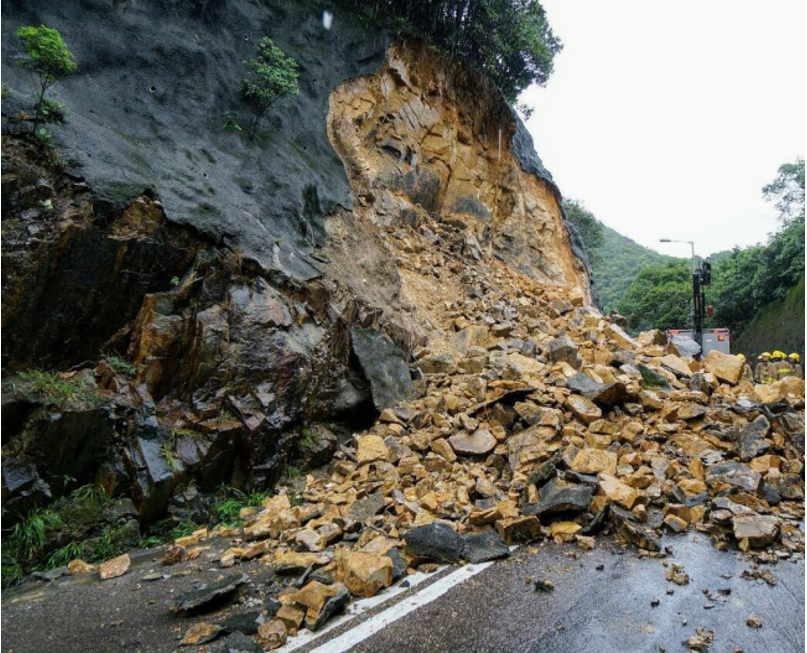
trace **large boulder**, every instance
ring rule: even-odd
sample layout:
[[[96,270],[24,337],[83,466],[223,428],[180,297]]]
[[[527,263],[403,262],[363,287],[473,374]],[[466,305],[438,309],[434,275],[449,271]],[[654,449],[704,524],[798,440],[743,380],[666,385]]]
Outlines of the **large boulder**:
[[[624,400],[626,396],[625,386],[620,382],[600,383],[593,380],[581,373],[576,373],[566,381],[568,387],[573,391],[602,406],[612,406]]]
[[[560,362],[564,362],[576,369],[582,367],[583,361],[578,352],[576,345],[565,334],[549,341],[546,346],[544,354],[549,361],[555,363]]]
[[[770,424],[767,418],[763,415],[759,415],[756,419],[741,429],[738,438],[738,446],[740,459],[744,461],[750,461],[766,452],[770,447],[769,443],[764,440],[770,429]]]
[[[451,563],[458,563],[462,557],[464,545],[463,539],[447,524],[436,522],[431,524],[417,527],[407,532],[404,536],[404,546],[406,553],[418,559],[435,560]]]
[[[413,386],[408,367],[403,352],[385,335],[373,329],[352,328],[350,333],[353,350],[370,385],[374,405],[380,411],[408,398],[412,391]]]
[[[742,376],[744,365],[744,361],[738,357],[722,353],[716,350],[712,350],[703,362],[705,369],[713,374],[721,381],[734,385],[738,383]]]
[[[702,347],[689,336],[682,335],[678,335],[674,335],[670,338],[669,347],[670,352],[680,357],[687,358],[694,358],[702,352]]]
[[[490,530],[481,533],[471,533],[463,536],[463,558],[470,563],[480,563],[509,556],[510,552],[509,548],[496,531]]]

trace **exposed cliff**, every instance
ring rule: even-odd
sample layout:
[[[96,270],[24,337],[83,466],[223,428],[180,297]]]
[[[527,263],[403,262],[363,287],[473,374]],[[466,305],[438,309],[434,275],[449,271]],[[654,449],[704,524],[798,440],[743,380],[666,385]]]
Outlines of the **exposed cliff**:
[[[523,126],[491,84],[446,61],[424,44],[407,38],[386,49],[388,37],[367,35],[339,13],[332,31],[321,28],[319,3],[201,3],[109,4],[85,0],[69,6],[33,1],[3,10],[3,40],[10,48],[17,25],[45,23],[59,28],[80,62],[79,73],[60,87],[68,122],[54,129],[59,157],[44,155],[15,135],[26,94],[25,77],[4,57],[3,221],[4,508],[11,518],[85,483],[99,482],[112,494],[132,496],[145,523],[163,516],[175,491],[193,481],[204,492],[223,483],[258,490],[270,487],[292,459],[317,460],[299,442],[310,424],[328,422],[338,436],[373,419],[383,407],[415,392],[407,366],[415,352],[441,351],[452,334],[445,331],[446,304],[482,297],[473,267],[508,267],[580,305],[591,300],[587,274],[563,222],[559,192],[537,157]],[[239,93],[241,62],[265,32],[301,64],[301,97],[278,108],[255,143],[221,129],[224,113],[244,110]],[[53,383],[73,384],[82,391],[59,393],[30,374],[44,367]],[[436,276],[416,259],[434,254],[446,271]],[[490,325],[510,315],[485,306]],[[326,461],[338,438],[322,438]],[[451,256],[429,251],[430,243],[450,247]]]

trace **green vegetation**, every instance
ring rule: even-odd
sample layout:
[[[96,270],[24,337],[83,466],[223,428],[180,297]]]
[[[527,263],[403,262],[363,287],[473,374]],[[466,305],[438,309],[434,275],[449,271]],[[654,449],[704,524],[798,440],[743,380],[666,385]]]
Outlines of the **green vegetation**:
[[[561,203],[566,219],[574,225],[584,242],[591,263],[601,262],[601,255],[600,250],[605,242],[604,227],[591,212],[587,210],[582,202],[572,199],[566,199]]]
[[[248,69],[248,75],[243,81],[243,91],[253,113],[253,117],[247,133],[249,139],[252,140],[261,121],[271,106],[280,99],[290,96],[296,96],[299,92],[297,81],[298,75],[296,62],[273,44],[270,38],[264,37],[257,46],[255,56],[244,62]]]
[[[133,378],[136,374],[136,367],[121,357],[115,356],[109,356],[104,358],[104,361],[117,372]]]
[[[173,448],[170,443],[166,443],[160,446],[160,452],[162,456],[165,460],[169,468],[173,471],[177,470],[178,464],[174,455]]]
[[[390,0],[372,3],[361,0],[345,0],[364,17],[376,20],[386,27],[415,34],[431,41],[452,58],[471,66],[490,77],[502,91],[509,102],[513,103],[521,91],[531,84],[545,85],[553,70],[553,58],[562,48],[561,42],[552,32],[541,4],[536,0],[408,0]]]
[[[51,404],[58,405],[94,399],[96,395],[93,388],[82,378],[72,378],[64,379],[55,371],[31,370],[19,373],[18,378],[23,386],[34,392],[44,401]]]
[[[46,509],[33,510],[15,525],[7,539],[3,542],[2,569],[2,585],[4,589],[14,584],[24,576],[36,571],[42,571],[65,565],[73,559],[80,558],[90,563],[102,561],[118,555],[138,542],[133,539],[133,531],[125,525],[107,524],[100,527],[96,526],[104,510],[112,502],[101,487],[87,485],[77,489],[68,496],[60,499]]]
[[[254,492],[248,495],[241,491],[235,488],[225,486],[221,486],[217,492],[213,505],[213,510],[217,523],[232,527],[240,524],[239,513],[245,508],[262,506],[263,500],[271,495],[267,492]]]
[[[798,283],[792,287],[783,301],[778,301],[768,304],[758,311],[751,322],[745,328],[739,338],[734,341],[732,346],[735,351],[745,353],[750,360],[756,360],[756,357],[764,351],[776,348],[788,352],[799,352],[804,360],[805,348],[805,279],[803,275]]]
[[[284,475],[289,478],[302,478],[304,475],[303,471],[299,468],[295,466],[291,465],[286,465],[284,469]]]
[[[39,123],[55,115],[56,111],[61,112],[62,106],[46,99],[46,93],[58,78],[72,74],[78,68],[72,54],[68,49],[58,30],[41,25],[39,27],[27,26],[19,28],[16,33],[17,38],[21,41],[25,54],[19,63],[34,72],[38,80],[33,125],[31,133],[37,136],[38,140],[43,141],[39,134]]]
[[[779,169],[777,178],[770,184],[763,187],[763,195],[766,200],[775,202],[775,206],[779,212],[779,219],[785,226],[799,217],[804,217],[805,205],[805,163],[803,158],[797,158],[795,162],[782,164]]]
[[[177,522],[170,518],[155,523],[149,529],[146,536],[141,539],[140,546],[144,548],[148,548],[172,542],[177,538],[189,536],[196,530],[203,527],[190,520]]]
[[[566,217],[578,230],[585,244],[592,266],[594,280],[602,309],[606,314],[616,309],[627,288],[635,281],[641,271],[648,267],[671,261],[680,260],[665,256],[638,244],[603,224],[578,200],[568,199],[563,201],[563,207]]]
[[[653,328],[664,329],[685,326],[691,322],[692,298],[691,264],[683,260],[675,260],[660,265],[648,267],[641,271],[636,279],[626,290],[617,306],[617,311],[626,317],[630,330],[639,331]]]
[[[780,229],[763,244],[713,255],[713,285],[707,289],[707,302],[714,305],[714,315],[706,320],[706,326],[729,327],[739,347],[743,332],[759,311],[772,304],[779,306],[805,274],[804,159],[780,166],[777,178],[763,189],[764,198],[774,202],[779,212]],[[603,311],[617,310],[626,316],[630,329],[691,327],[691,278],[688,260],[666,257],[640,246],[603,225],[577,201],[569,200],[563,203],[568,219],[578,227],[591,257],[595,281]],[[766,324],[772,324],[769,310],[759,319]],[[777,339],[773,333],[766,340]],[[803,325],[799,322],[798,333]]]

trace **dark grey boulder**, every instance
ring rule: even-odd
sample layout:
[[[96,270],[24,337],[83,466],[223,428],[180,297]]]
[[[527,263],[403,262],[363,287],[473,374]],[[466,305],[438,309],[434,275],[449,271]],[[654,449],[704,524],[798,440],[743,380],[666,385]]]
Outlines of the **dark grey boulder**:
[[[580,372],[567,379],[567,386],[573,391],[585,397],[601,406],[612,406],[623,401],[626,397],[626,393],[624,385],[620,382],[602,383],[598,383]]]
[[[247,612],[234,614],[228,617],[219,623],[225,633],[230,633],[239,632],[248,635],[253,635],[257,633],[259,625],[258,620],[261,613],[256,611]]]
[[[405,575],[407,566],[399,548],[392,548],[384,555],[393,561],[393,568],[392,572],[393,580],[396,580],[404,575]]]
[[[681,357],[695,358],[697,356],[701,353],[701,346],[690,337],[678,334],[680,335],[673,335],[669,342],[670,352]]]
[[[306,625],[310,627],[313,632],[320,628],[329,620],[331,616],[342,610],[348,603],[350,599],[350,593],[344,585],[338,584],[338,590],[336,594],[326,600],[316,620],[312,624],[306,619]]]
[[[408,366],[403,353],[387,336],[373,329],[352,328],[351,333],[351,342],[362,369],[370,385],[374,405],[380,411],[408,398],[413,388]]]
[[[564,483],[555,477],[539,489],[539,502],[534,507],[530,514],[540,515],[561,512],[581,512],[587,509],[591,502],[594,491],[593,487],[586,485],[575,485]]]
[[[706,476],[706,482],[709,486],[715,483],[726,483],[753,493],[757,493],[760,489],[762,481],[762,477],[760,473],[744,464],[732,461],[713,465],[707,469]]]
[[[770,447],[769,443],[764,440],[770,429],[770,424],[767,418],[763,414],[759,416],[740,430],[738,438],[738,452],[741,460],[748,461],[766,452]]]
[[[546,461],[532,471],[528,480],[529,484],[533,484],[539,488],[552,478],[556,476],[557,468],[562,460],[562,451],[558,450]]]
[[[467,561],[471,563],[481,563],[487,561],[507,557],[511,554],[509,548],[496,531],[490,530],[482,533],[474,533],[463,535],[463,548],[462,557]]]
[[[464,544],[463,539],[448,524],[438,523],[433,523],[427,525],[416,527],[405,534],[403,539],[406,551],[411,555],[417,558],[441,561],[451,563],[458,563],[462,558]]]
[[[375,492],[354,502],[351,506],[348,512],[348,518],[355,521],[363,523],[384,510],[385,505],[384,498],[380,491]]]
[[[241,574],[234,574],[217,581],[184,593],[168,602],[169,609],[173,612],[190,614],[213,608],[232,598],[238,588],[248,581],[247,577]]]

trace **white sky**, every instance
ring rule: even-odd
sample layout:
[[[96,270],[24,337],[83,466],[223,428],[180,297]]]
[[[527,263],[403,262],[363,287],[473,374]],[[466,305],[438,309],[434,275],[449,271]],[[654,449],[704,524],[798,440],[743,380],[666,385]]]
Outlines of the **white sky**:
[[[565,196],[581,200],[602,222],[640,243],[667,254],[688,257],[689,245],[658,244],[659,237],[695,241],[699,256],[763,241],[776,226],[774,206],[762,199],[761,188],[776,177],[778,166],[805,154],[805,5],[804,0],[541,0],[553,30],[565,44],[546,88],[531,87],[520,99],[536,109],[528,124],[538,152]]]

